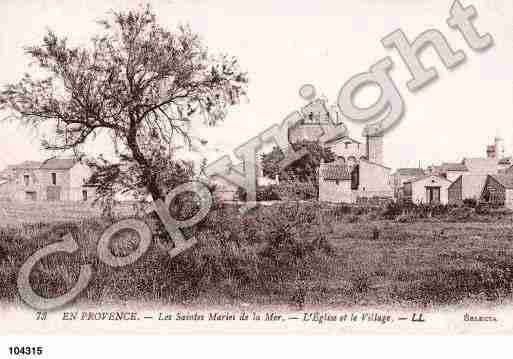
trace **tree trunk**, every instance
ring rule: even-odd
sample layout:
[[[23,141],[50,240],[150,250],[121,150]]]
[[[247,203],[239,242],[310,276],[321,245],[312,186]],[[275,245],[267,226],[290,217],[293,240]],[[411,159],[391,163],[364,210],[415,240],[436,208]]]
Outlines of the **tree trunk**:
[[[157,181],[157,177],[152,170],[150,165],[144,155],[141,151],[136,138],[137,131],[137,127],[133,122],[127,138],[128,147],[129,147],[132,153],[134,159],[139,165],[143,167],[143,174],[146,188],[151,195],[154,201],[158,199],[162,198],[162,194],[158,186]]]

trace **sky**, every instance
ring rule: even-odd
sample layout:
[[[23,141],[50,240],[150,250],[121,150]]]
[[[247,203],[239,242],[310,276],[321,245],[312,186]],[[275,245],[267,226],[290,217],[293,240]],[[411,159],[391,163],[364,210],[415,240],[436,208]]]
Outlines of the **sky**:
[[[394,61],[391,75],[405,102],[406,109],[400,124],[384,137],[384,162],[391,168],[423,166],[485,155],[486,148],[497,134],[504,138],[507,154],[513,154],[513,2],[506,0],[461,0],[463,6],[475,5],[479,15],[474,24],[481,34],[490,33],[494,39],[494,46],[482,53],[472,51],[461,35],[446,24],[453,0],[377,0],[311,1],[289,0],[276,1],[198,0],[181,1],[149,0],[161,24],[170,29],[182,24],[188,24],[201,35],[212,53],[225,53],[235,56],[249,75],[248,98],[241,105],[231,108],[225,121],[216,128],[207,128],[198,123],[193,125],[195,134],[209,141],[205,149],[210,160],[234,149],[270,126],[281,122],[285,116],[307,104],[297,93],[303,84],[311,84],[332,104],[336,103],[338,93],[347,80],[388,56]],[[23,1],[3,0],[0,4],[0,85],[17,81],[24,72],[32,71],[22,47],[40,43],[47,27],[68,38],[72,44],[84,44],[100,30],[94,21],[106,17],[110,10],[135,8],[140,1],[103,0],[71,1],[57,0],[27,0]],[[432,49],[425,50],[421,57],[426,66],[435,66],[439,74],[438,80],[412,94],[405,85],[411,76],[398,53],[381,45],[381,39],[397,29],[401,29],[411,41],[426,29],[438,29],[445,35],[454,50],[464,50],[467,61],[453,70],[447,70]],[[37,133],[13,124],[0,123],[0,167],[25,160],[42,160],[50,155],[40,150],[40,139]],[[357,103],[371,105],[380,93],[370,88],[360,91]],[[105,139],[101,139],[88,149],[91,154],[111,154],[111,146]],[[351,137],[361,140],[362,125],[346,121]]]

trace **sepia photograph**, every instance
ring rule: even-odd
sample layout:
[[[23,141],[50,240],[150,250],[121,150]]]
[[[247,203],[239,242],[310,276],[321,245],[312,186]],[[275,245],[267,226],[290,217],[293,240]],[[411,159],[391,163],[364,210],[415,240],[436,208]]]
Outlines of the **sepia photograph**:
[[[105,1],[3,0],[0,9],[0,335],[226,335],[423,335],[513,334],[513,3],[507,0],[391,0],[307,1],[111,0]],[[30,342],[7,346],[7,357],[45,357],[48,348]]]

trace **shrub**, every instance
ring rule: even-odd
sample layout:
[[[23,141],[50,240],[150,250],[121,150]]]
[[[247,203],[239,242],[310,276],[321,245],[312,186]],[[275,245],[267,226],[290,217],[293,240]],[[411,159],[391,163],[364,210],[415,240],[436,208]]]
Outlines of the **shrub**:
[[[459,207],[451,208],[447,216],[449,221],[466,221],[471,220],[474,213],[475,212],[473,208],[465,206],[466,207]]]
[[[474,208],[478,205],[478,201],[474,198],[467,198],[463,200],[463,203],[465,207]]]
[[[266,186],[258,186],[256,192],[256,197],[257,201],[276,201],[281,199],[277,186],[278,185],[268,185]],[[242,201],[247,201],[247,194],[245,189],[241,187],[238,187],[237,192],[237,198]]]
[[[387,204],[382,214],[383,218],[388,219],[394,219],[398,216],[402,214],[407,213],[414,211],[417,207],[416,205],[410,202],[405,201],[403,202],[392,202]]]
[[[340,218],[346,215],[351,213],[352,209],[352,207],[348,205],[344,204],[337,204],[331,211],[331,215],[332,215],[336,218]]]
[[[409,214],[402,214],[396,217],[395,220],[396,222],[401,223],[413,223],[417,219],[416,215],[412,213],[407,213]]]
[[[476,214],[482,215],[486,215],[490,213],[490,205],[489,205],[485,203],[481,203],[475,207],[475,210]]]
[[[269,186],[264,186],[259,188],[259,190],[257,190],[257,200],[260,201],[274,201],[279,200],[281,199],[279,193],[278,189],[276,185],[267,185]]]
[[[310,182],[283,181],[282,181],[278,186],[277,184],[277,189],[279,196],[282,200],[292,200],[290,201],[299,200],[310,200],[318,198],[318,190],[314,184]]]

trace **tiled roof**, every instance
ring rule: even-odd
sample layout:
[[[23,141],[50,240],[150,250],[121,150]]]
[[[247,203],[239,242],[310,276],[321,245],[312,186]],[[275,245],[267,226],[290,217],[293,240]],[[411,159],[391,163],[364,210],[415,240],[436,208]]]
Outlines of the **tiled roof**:
[[[25,161],[21,163],[16,165],[10,165],[6,168],[11,169],[36,169],[40,168],[41,164],[41,162],[33,161]]]
[[[48,160],[47,160],[42,163],[40,168],[45,169],[52,169],[56,170],[63,169],[69,169],[73,167],[77,162],[76,160],[72,159],[64,159],[52,158]]]
[[[468,168],[462,163],[443,163],[442,165],[442,169],[446,171],[468,171]]]
[[[72,159],[66,159],[52,158],[42,162],[32,161],[25,161],[19,164],[13,165],[8,165],[6,170],[19,170],[19,169],[23,170],[32,169],[30,170],[38,169],[59,170],[59,169],[63,170],[72,168],[77,162],[76,160]]]
[[[443,180],[447,182],[451,182],[446,178],[438,175],[429,174],[427,175],[421,176],[407,181],[404,183],[412,183],[431,177],[435,177],[439,179]]]
[[[494,175],[489,175],[507,189],[513,189],[513,175],[505,174],[492,174]]]
[[[320,176],[325,180],[351,180],[351,174],[348,166],[342,164],[332,163],[320,164]]]
[[[343,142],[347,141],[348,142],[361,144],[362,143],[350,137],[345,134],[343,134],[328,140],[328,141],[325,142],[325,144],[332,144],[336,143]]]
[[[397,174],[407,176],[423,176],[425,173],[423,169],[419,168],[398,168],[396,172]]]

